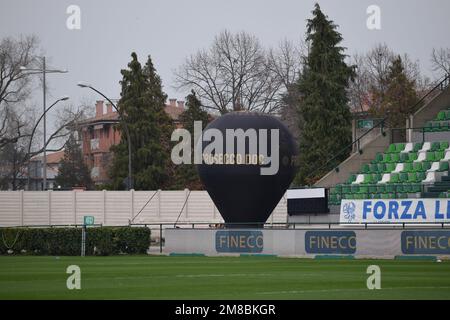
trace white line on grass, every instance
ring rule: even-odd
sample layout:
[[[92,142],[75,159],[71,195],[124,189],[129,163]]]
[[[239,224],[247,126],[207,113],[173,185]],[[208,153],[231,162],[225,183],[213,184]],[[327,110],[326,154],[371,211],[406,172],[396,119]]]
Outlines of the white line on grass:
[[[359,291],[368,291],[368,289],[366,288],[357,288],[353,289],[323,289],[301,290],[280,291],[260,292],[256,292],[256,294],[264,295],[277,294],[288,294],[307,293],[311,293],[318,292],[316,293],[325,292],[336,292]],[[383,286],[380,290],[390,290],[411,289],[450,289],[450,287],[446,286],[431,287],[419,286],[412,286],[408,287],[390,287],[384,288]]]

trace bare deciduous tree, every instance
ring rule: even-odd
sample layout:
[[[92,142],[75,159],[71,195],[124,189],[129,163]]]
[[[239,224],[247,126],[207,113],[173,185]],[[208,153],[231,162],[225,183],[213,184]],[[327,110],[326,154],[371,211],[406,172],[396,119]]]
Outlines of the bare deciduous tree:
[[[19,113],[12,109],[21,102],[25,101],[29,94],[29,87],[30,79],[21,72],[20,67],[29,65],[33,61],[38,44],[38,39],[32,35],[27,37],[21,37],[17,39],[11,38],[5,38],[0,41],[0,148],[11,142],[16,142],[22,135],[22,130],[25,124],[14,120],[14,115]],[[16,122],[14,130],[8,130],[7,124],[11,124]]]
[[[380,101],[374,101],[372,94],[374,90],[381,92],[385,92],[387,88],[387,77],[393,61],[398,55],[385,44],[379,44],[364,55],[354,54],[351,59],[351,64],[357,65],[355,80],[350,83],[349,92],[350,103],[353,111],[363,112],[371,108],[375,108]],[[414,81],[417,93],[420,97],[423,92],[430,88],[430,83],[429,79],[421,75],[420,68],[418,61],[414,61],[405,53],[401,58],[408,79]]]
[[[435,49],[433,48],[431,59],[433,70],[433,71],[446,74],[446,75],[450,75],[450,48],[445,48]]]
[[[223,31],[215,38],[211,47],[207,50],[201,50],[187,58],[183,65],[175,73],[177,88],[189,89],[193,88],[201,99],[223,114],[231,110],[256,110],[269,113],[276,112],[281,105],[282,94],[298,74],[300,59],[296,59],[296,52],[293,45],[287,41],[281,43],[277,50],[265,50],[257,38],[244,32],[232,34],[228,31]]]
[[[23,178],[27,173],[27,166],[31,159],[44,151],[57,151],[63,148],[68,134],[75,129],[77,123],[83,116],[83,108],[75,108],[67,105],[56,117],[56,128],[46,140],[45,147],[40,143],[39,134],[39,126],[43,122],[38,122],[42,112],[40,108],[29,106],[28,98],[31,92],[32,77],[22,71],[21,66],[32,66],[35,61],[38,48],[38,39],[33,36],[16,38],[5,38],[0,41],[0,163],[0,178],[3,187],[7,186],[14,189],[22,187],[19,183],[19,177]]]

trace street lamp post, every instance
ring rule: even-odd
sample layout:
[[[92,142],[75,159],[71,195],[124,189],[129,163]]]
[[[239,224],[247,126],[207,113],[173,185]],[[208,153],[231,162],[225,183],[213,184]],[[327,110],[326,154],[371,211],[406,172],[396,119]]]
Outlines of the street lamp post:
[[[31,151],[31,146],[33,137],[39,123],[42,119],[46,117],[46,113],[51,109],[59,102],[68,100],[70,98],[67,96],[63,96],[57,100],[46,109],[44,111],[42,115],[40,116],[32,130],[30,137],[30,140],[28,146],[28,151],[27,155],[30,155]],[[28,189],[30,189],[30,169],[28,170],[28,174],[27,181]],[[46,150],[46,145],[44,145],[44,150]],[[31,158],[31,156],[29,160],[30,162]],[[30,168],[30,167],[28,164],[28,168]],[[45,153],[44,156],[45,158]]]
[[[44,142],[43,140],[44,145],[43,154],[43,190],[47,190],[47,179],[46,144],[46,73],[66,73],[69,71],[65,70],[47,69],[46,64],[46,60],[45,55],[42,59],[42,69],[30,68],[23,66],[19,67],[21,71],[31,71],[26,75],[37,74],[42,74],[43,80],[43,136]]]
[[[128,178],[127,189],[129,190],[133,189],[132,168],[131,144],[131,140],[129,131],[128,126],[126,122],[123,117],[122,113],[114,103],[108,97],[98,90],[92,86],[92,85],[81,82],[80,81],[77,85],[82,88],[89,88],[100,95],[104,98],[112,105],[119,115],[121,123],[123,124],[127,138],[128,146]]]

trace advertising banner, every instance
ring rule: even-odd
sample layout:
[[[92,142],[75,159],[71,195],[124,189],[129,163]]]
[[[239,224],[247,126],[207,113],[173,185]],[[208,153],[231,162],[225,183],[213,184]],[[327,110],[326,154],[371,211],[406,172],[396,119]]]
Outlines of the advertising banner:
[[[342,200],[340,214],[340,224],[351,223],[434,223],[439,223],[450,222],[450,199],[391,199],[387,200],[373,199],[365,200]]]

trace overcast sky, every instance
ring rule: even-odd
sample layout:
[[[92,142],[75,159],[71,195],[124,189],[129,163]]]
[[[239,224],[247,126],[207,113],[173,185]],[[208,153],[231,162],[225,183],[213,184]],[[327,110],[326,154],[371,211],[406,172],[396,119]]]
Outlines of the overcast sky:
[[[100,97],[76,86],[77,81],[87,81],[112,98],[119,98],[120,69],[126,67],[132,51],[136,52],[143,63],[147,55],[151,55],[155,66],[162,79],[165,92],[171,97],[184,100],[185,92],[177,92],[173,87],[173,70],[179,66],[187,56],[210,44],[216,34],[225,29],[248,32],[257,36],[265,46],[276,46],[279,41],[285,38],[295,41],[304,38],[306,21],[310,16],[315,1],[290,0],[140,0],[112,1],[108,0],[0,0],[0,37],[35,34],[41,39],[41,47],[50,60],[53,67],[69,69],[69,73],[48,75],[48,84],[51,90],[48,99],[50,103],[66,93],[74,104],[87,101],[93,102]],[[411,1],[347,0],[318,1],[323,11],[338,25],[349,54],[365,52],[377,43],[384,42],[398,53],[408,53],[413,60],[419,60],[423,72],[431,77],[430,55],[433,47],[450,47],[450,0]],[[374,4],[381,8],[381,30],[370,30],[366,27],[367,7]],[[68,5],[78,5],[81,10],[81,30],[69,30],[66,26],[66,21],[69,16],[66,12]],[[35,93],[35,102],[40,103],[40,92]]]

